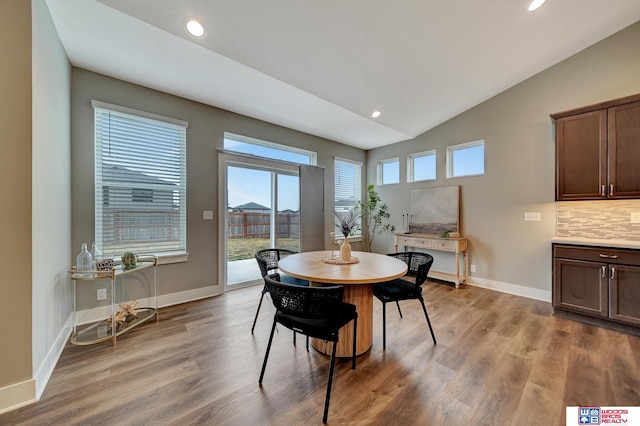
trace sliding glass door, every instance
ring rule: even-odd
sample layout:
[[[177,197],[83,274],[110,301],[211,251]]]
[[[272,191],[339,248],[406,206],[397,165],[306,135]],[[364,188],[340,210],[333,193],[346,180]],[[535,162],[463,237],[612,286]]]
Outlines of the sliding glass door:
[[[224,213],[225,233],[224,250],[225,290],[263,283],[254,255],[256,251],[268,248],[283,248],[299,251],[300,219],[299,180],[297,167],[261,159],[254,159],[224,154],[229,158],[224,162],[225,178],[226,209]]]

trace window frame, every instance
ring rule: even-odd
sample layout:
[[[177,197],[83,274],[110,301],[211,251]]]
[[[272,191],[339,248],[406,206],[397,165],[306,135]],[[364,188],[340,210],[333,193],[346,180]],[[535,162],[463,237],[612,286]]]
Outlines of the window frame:
[[[261,158],[265,158],[270,160],[294,162],[290,160],[285,160],[273,157],[263,156],[242,151],[238,151],[226,145],[226,141],[229,140],[251,145],[273,149],[309,157],[309,163],[305,163],[293,162],[299,164],[317,165],[317,152],[282,144],[228,132],[224,132],[223,147],[224,150],[238,154],[249,155]]]
[[[336,167],[338,162],[347,163],[345,164],[353,165],[358,172],[358,176],[355,178],[356,182],[354,182],[354,207],[358,207],[358,206],[362,199],[362,175],[363,163],[358,161],[347,159],[342,157],[334,156],[334,212],[337,211],[336,204],[339,200],[337,193]],[[360,241],[362,238],[362,218],[360,217],[358,228],[353,233],[353,235],[348,237],[348,241]],[[335,240],[342,240],[343,236],[339,234],[337,226],[335,226],[335,214],[334,216],[334,233],[336,231]],[[344,200],[348,197],[341,197],[340,200]]]
[[[94,110],[94,220],[95,242],[106,257],[120,256],[124,251],[132,251],[138,254],[157,255],[159,264],[184,262],[188,260],[187,243],[187,208],[186,204],[187,186],[186,177],[187,169],[186,158],[188,122],[147,112],[94,100],[91,103]],[[172,136],[163,141],[162,147],[178,151],[169,166],[178,171],[169,175],[176,181],[171,185],[167,179],[156,178],[156,183],[133,179],[111,182],[108,175],[103,175],[104,169],[119,163],[105,162],[103,146],[111,140],[111,115],[130,121],[131,133],[138,131],[147,137],[150,130],[162,133],[164,137],[168,137],[163,132],[169,132]],[[112,197],[122,196],[128,191],[132,200],[123,200],[123,208],[130,208],[132,213],[137,213],[136,204],[155,205],[161,206],[171,199],[172,210],[176,211],[177,221],[169,229],[178,234],[176,249],[141,250],[126,244],[114,244],[109,247],[109,236],[104,234],[105,208],[112,208]],[[151,172],[144,172],[132,167],[120,166],[135,174],[141,174],[153,178]],[[139,228],[143,230],[151,229],[155,226],[150,221]],[[104,132],[99,130],[109,125],[108,138],[103,137]],[[148,155],[145,151],[138,160],[143,164]],[[170,191],[171,198],[153,198],[157,195],[161,197]],[[134,147],[143,146],[144,142],[139,140],[134,143]],[[120,178],[120,174],[113,174],[111,179]],[[162,168],[155,168],[154,172],[162,171]],[[149,149],[151,153],[160,150],[160,146],[157,150]],[[105,112],[110,117],[105,119]],[[164,240],[171,241],[175,238]]]
[[[431,149],[433,150],[429,150],[411,154],[408,155],[407,160],[407,183],[418,182],[423,182],[428,181],[437,180],[437,153],[436,149]],[[435,161],[435,165],[434,170],[435,177],[427,179],[415,179],[415,167],[414,160],[418,158],[428,157],[433,156]]]
[[[446,154],[446,178],[457,178],[479,176],[483,176],[485,173],[485,148],[484,150],[485,142],[484,138],[479,140],[474,141],[448,146],[447,145]],[[483,154],[482,159],[482,173],[476,173],[460,175],[454,175],[453,170],[454,166],[453,161],[453,152],[473,148],[481,145]]]
[[[392,157],[394,158],[389,158],[377,161],[377,186],[388,185],[399,184],[401,180],[400,177],[400,161],[399,157]],[[397,163],[398,167],[398,182],[384,182],[384,165],[393,163]]]

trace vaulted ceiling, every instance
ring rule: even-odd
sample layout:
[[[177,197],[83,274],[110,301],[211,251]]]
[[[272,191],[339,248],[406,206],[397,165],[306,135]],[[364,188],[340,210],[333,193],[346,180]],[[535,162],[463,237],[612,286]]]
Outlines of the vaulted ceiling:
[[[640,20],[640,0],[549,0],[537,11],[527,12],[529,0],[244,0],[46,0],[69,59],[73,65],[276,124],[366,149],[410,139],[424,132],[633,23]],[[206,26],[206,36],[197,40],[186,33],[184,26],[186,17],[197,17]],[[383,112],[378,119],[370,118],[374,109]]]

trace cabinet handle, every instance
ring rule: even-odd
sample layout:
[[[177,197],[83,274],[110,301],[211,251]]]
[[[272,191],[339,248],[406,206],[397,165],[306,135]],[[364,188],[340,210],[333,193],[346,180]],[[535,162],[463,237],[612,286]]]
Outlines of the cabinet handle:
[[[602,273],[601,277],[604,278],[605,278],[606,274],[606,266],[603,265],[601,268]]]
[[[613,267],[611,267],[611,274],[610,278],[612,281],[615,277],[615,273],[616,269]]]
[[[614,186],[615,185],[611,184],[609,190],[609,196],[613,196],[614,194]]]
[[[600,195],[604,197],[606,195],[605,192],[605,185],[601,185],[601,190]]]
[[[618,255],[609,255],[611,256],[604,254],[599,254],[599,255],[601,258],[616,259],[618,258]]]

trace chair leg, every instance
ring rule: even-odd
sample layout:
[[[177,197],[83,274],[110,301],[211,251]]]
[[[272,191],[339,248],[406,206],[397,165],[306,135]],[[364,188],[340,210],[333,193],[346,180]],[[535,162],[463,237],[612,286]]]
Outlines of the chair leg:
[[[357,314],[353,321],[353,343],[352,364],[352,369],[356,369],[356,361],[357,341]]]
[[[386,348],[386,304],[385,302],[381,303],[383,304],[383,350],[387,349]]]
[[[296,331],[293,331],[293,345],[296,346]]]
[[[254,328],[255,328],[258,316],[261,306],[264,296],[266,292],[266,289],[263,289],[260,299],[258,307],[256,313],[251,330],[252,335],[254,332]]]
[[[337,340],[333,342],[333,346],[330,363],[330,367],[328,383],[327,387],[325,403],[323,419],[323,423],[327,424],[328,415],[328,411],[330,399],[331,389],[335,363],[335,357],[337,345]]]
[[[400,317],[403,318],[403,316],[400,308],[399,303],[397,300],[396,303],[397,307]]]
[[[423,309],[431,334],[434,344],[437,344],[433,329],[428,315],[424,301],[421,297],[420,299],[419,299]]]
[[[307,334],[306,339],[306,349],[308,353],[309,351],[309,337]]]
[[[265,371],[270,350],[274,334],[276,327],[276,320],[274,317],[273,325],[271,331],[269,340],[261,372],[259,380],[259,386],[262,387],[262,383]]]

